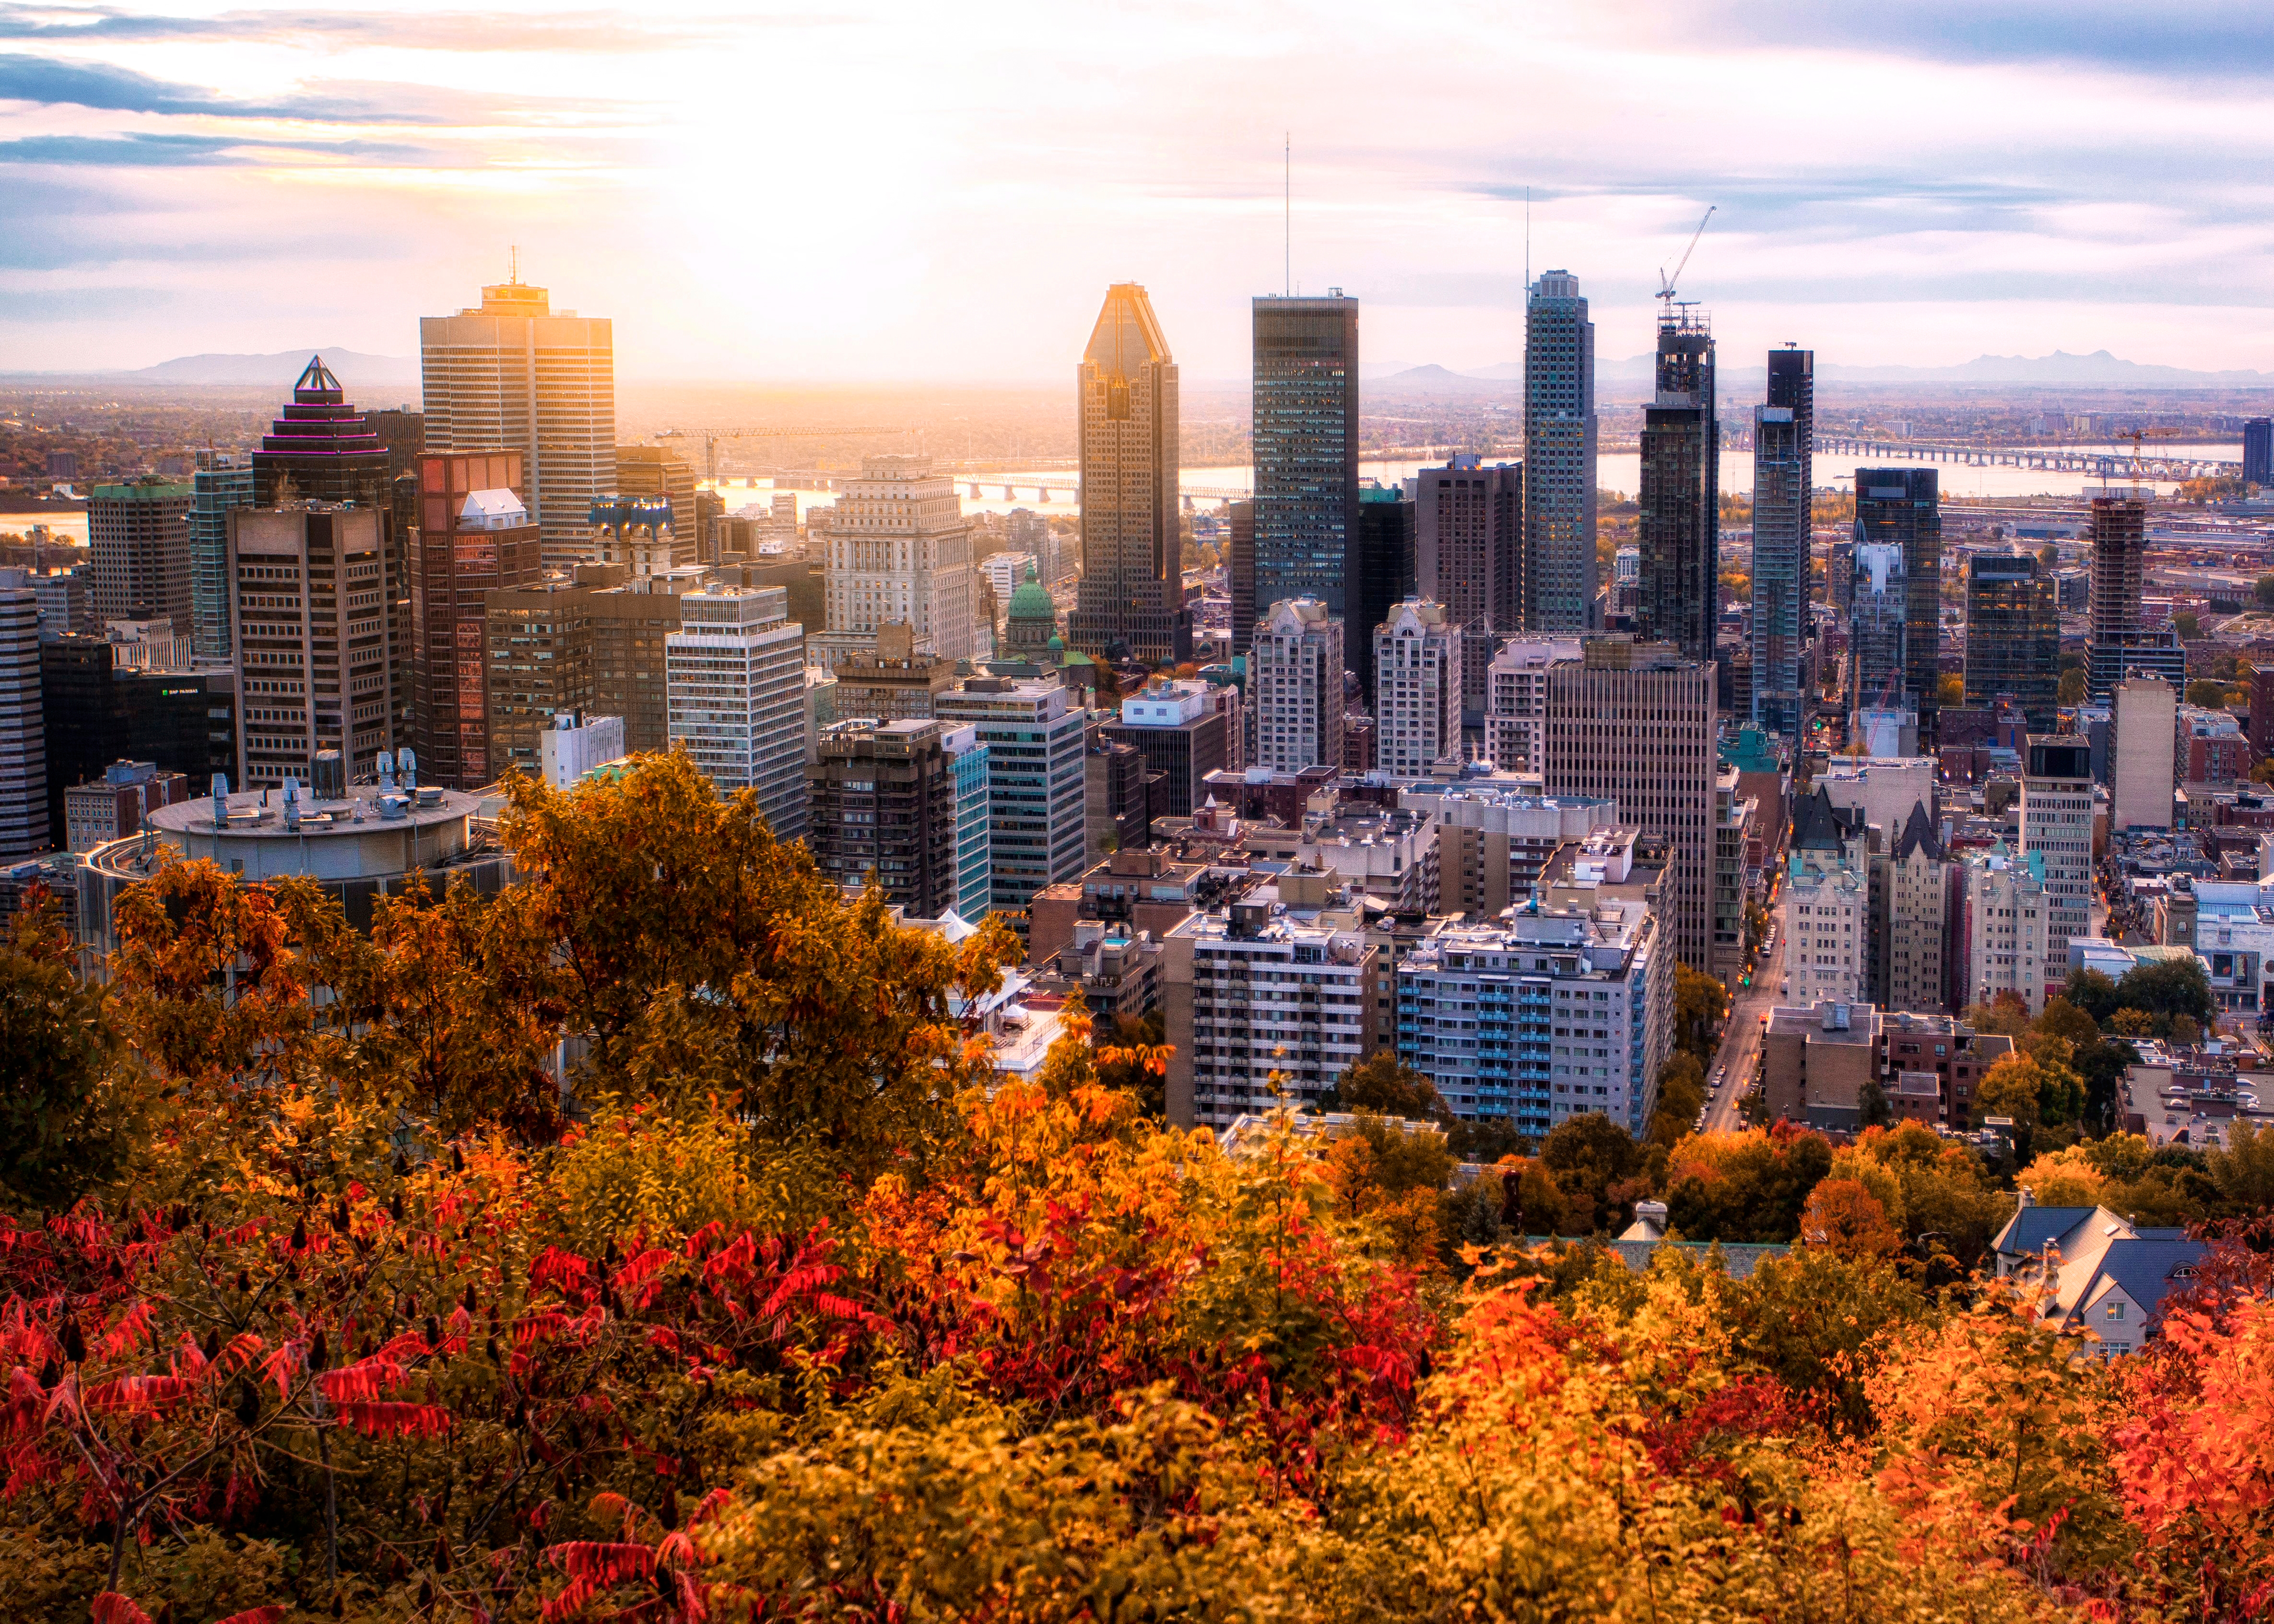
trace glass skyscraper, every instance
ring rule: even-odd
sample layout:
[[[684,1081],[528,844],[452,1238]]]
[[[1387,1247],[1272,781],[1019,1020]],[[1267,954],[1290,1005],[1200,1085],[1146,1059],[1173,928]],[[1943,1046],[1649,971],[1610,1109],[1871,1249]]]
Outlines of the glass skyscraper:
[[[1545,272],[1529,290],[1526,320],[1525,438],[1525,557],[1532,575],[1522,592],[1526,628],[1576,634],[1591,627],[1597,590],[1597,438],[1594,329],[1577,279],[1562,269]]]
[[[1926,749],[1933,740],[1939,679],[1939,600],[1941,551],[1938,471],[1933,469],[1858,468],[1855,477],[1857,545],[1894,545],[1902,548],[1906,582],[1906,616],[1903,686],[1917,712],[1920,748]]]
[[[1069,643],[1086,650],[1109,651],[1118,644],[1146,665],[1181,663],[1192,658],[1192,613],[1183,604],[1180,535],[1178,371],[1143,287],[1131,283],[1111,286],[1077,374],[1081,479],[1082,577],[1069,628]]]
[[[1350,608],[1358,542],[1359,413],[1358,302],[1336,289],[1325,297],[1260,296],[1254,300],[1252,410],[1254,501],[1254,613],[1260,621],[1278,601],[1311,598],[1325,604],[1330,617],[1344,620]]]
[[[1804,722],[1805,697],[1801,690],[1801,643],[1809,579],[1807,463],[1796,411],[1789,406],[1769,404],[1756,408],[1751,637],[1753,722],[1769,734],[1797,742]]]
[[[201,448],[197,454],[189,522],[192,573],[192,627],[194,655],[200,660],[228,660],[234,646],[229,576],[226,515],[231,508],[252,506],[255,496],[252,464],[230,453]]]
[[[1710,663],[1715,657],[1714,630],[1718,616],[1719,449],[1713,339],[1704,318],[1687,308],[1666,312],[1658,327],[1654,399],[1645,409],[1641,440],[1639,509],[1640,591],[1638,617],[1642,637],[1674,643],[1684,658]]]
[[[1964,698],[1969,706],[1986,707],[2008,696],[2021,705],[2031,733],[2053,733],[2058,718],[2059,621],[2054,583],[2035,553],[2017,549],[1974,553],[1969,560],[1966,591],[1967,646],[1964,665]]]

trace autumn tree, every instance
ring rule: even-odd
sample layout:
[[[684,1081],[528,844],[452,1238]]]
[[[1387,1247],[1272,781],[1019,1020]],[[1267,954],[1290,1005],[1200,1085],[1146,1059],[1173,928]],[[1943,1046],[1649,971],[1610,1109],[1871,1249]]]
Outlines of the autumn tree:
[[[115,1040],[101,994],[79,981],[72,960],[72,947],[55,900],[37,891],[19,909],[0,944],[0,1205],[65,1209],[83,1190],[101,1184],[117,1169],[126,1102],[112,1082],[110,1059]]]
[[[1416,1120],[1434,1120],[1448,1115],[1434,1084],[1419,1070],[1400,1063],[1390,1050],[1378,1049],[1374,1055],[1346,1068],[1337,1079],[1329,1099],[1322,1101],[1326,1109],[1364,1112]]]

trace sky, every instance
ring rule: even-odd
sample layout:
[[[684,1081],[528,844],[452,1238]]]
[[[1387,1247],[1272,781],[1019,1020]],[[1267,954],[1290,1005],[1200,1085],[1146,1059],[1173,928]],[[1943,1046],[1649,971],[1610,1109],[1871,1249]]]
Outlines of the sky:
[[[1519,357],[1529,192],[1530,265],[1577,274],[1607,360],[1649,349],[1654,293],[1710,204],[1716,211],[1678,286],[1711,313],[1725,358],[1798,341],[1826,364],[1933,365],[2059,349],[2202,369],[2274,366],[2274,6],[2263,0],[1717,0],[1400,4],[1205,0],[874,4],[820,0],[574,11],[568,4],[0,4],[0,371],[141,367],[177,355],[331,346],[413,356],[418,319],[475,303],[517,245],[523,274],[564,307],[611,319],[626,380],[1052,381],[1069,376],[1111,282],[1145,283],[1188,380],[1244,374],[1250,295],[1339,286],[1361,299],[1364,363],[1484,367]]]

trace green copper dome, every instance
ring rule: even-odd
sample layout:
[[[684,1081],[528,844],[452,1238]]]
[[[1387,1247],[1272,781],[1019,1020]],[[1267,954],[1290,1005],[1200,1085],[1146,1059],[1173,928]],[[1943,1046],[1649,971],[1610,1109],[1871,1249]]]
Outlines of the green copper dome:
[[[1012,594],[1007,610],[1007,618],[1012,621],[1028,620],[1056,623],[1056,609],[1049,593],[1039,583],[1035,564],[1030,560],[1027,566],[1024,580]]]

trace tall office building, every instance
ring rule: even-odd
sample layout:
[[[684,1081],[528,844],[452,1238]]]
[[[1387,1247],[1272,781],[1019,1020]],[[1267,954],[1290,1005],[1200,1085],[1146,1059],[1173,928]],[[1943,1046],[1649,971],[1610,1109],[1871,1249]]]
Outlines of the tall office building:
[[[1857,542],[1850,550],[1854,576],[1849,597],[1849,710],[1851,715],[1862,710],[1914,710],[1908,691],[1909,595],[1904,548],[1894,543]]]
[[[1419,470],[1416,502],[1416,593],[1442,605],[1464,638],[1462,706],[1465,730],[1480,743],[1487,704],[1487,674],[1498,637],[1512,634],[1527,623],[1524,605],[1525,470],[1519,465],[1483,466],[1474,455],[1456,455],[1446,466]],[[1371,639],[1374,626],[1364,626],[1361,635]]]
[[[1756,408],[1751,643],[1752,674],[1751,715],[1755,725],[1775,736],[1797,742],[1806,719],[1802,680],[1802,643],[1810,580],[1808,462],[1803,432],[1794,408],[1772,404]],[[1801,351],[1772,351],[1771,382],[1775,383],[1774,364],[1782,355],[1808,355]]]
[[[1082,575],[1067,637],[1076,648],[1103,652],[1121,648],[1148,666],[1186,662],[1192,658],[1192,616],[1183,601],[1180,536],[1178,370],[1143,287],[1127,282],[1111,286],[1077,373],[1081,470]]]
[[[693,470],[674,448],[656,446],[625,446],[616,448],[615,492],[622,497],[668,500],[671,509],[671,561],[674,566],[716,561],[717,549],[704,546],[697,512],[696,483]]]
[[[1417,504],[1400,487],[1370,485],[1360,488],[1358,569],[1349,625],[1369,628],[1382,623],[1397,605],[1417,593],[1418,540]],[[1375,697],[1375,673],[1372,660],[1361,658],[1359,676],[1367,710],[1372,710]],[[1235,650],[1245,645],[1235,640]]]
[[[1230,608],[1230,644],[1235,655],[1244,654],[1250,644],[1258,612],[1254,547],[1255,528],[1255,503],[1252,500],[1228,502],[1226,512],[1227,536],[1225,566]]]
[[[254,507],[273,508],[290,500],[387,508],[393,477],[389,450],[355,405],[348,401],[343,386],[318,355],[312,357],[293,387],[291,401],[283,407],[252,457]]]
[[[182,773],[194,787],[209,788],[214,773],[226,773],[233,785],[244,782],[237,755],[237,676],[233,670],[210,668],[189,671],[132,666],[120,658],[123,646],[99,635],[43,635],[39,650],[42,714],[47,737],[49,841],[59,849],[68,846],[67,792],[71,786],[101,778],[109,765],[120,758],[150,762],[161,771]]]
[[[1469,656],[1468,640],[1444,605],[1425,598],[1409,598],[1398,604],[1372,632],[1373,664],[1377,673],[1376,764],[1384,772],[1401,777],[1423,777],[1440,763],[1462,758],[1463,664]]]
[[[1086,711],[1069,703],[1070,692],[1059,682],[975,677],[938,697],[936,713],[950,727],[971,726],[987,755],[990,895],[989,911],[1002,913],[1017,929],[1026,930],[1031,898],[1045,887],[1078,879],[1085,862],[1085,787]]]
[[[2263,486],[2274,484],[2274,418],[2258,417],[2246,420],[2243,428],[2242,477],[2246,482]]]
[[[422,318],[420,327],[425,449],[432,451],[517,450],[523,455],[527,487],[519,493],[541,526],[547,567],[568,568],[586,554],[591,505],[617,485],[612,322],[551,309],[547,291],[516,281],[483,288],[481,304],[451,316]]]
[[[1941,542],[1938,470],[1931,468],[1857,469],[1855,478],[1856,515],[1855,535],[1858,549],[1868,544],[1897,545],[1903,549],[1906,600],[1903,686],[1918,717],[1919,738],[1923,748],[1933,737],[1939,696]]]
[[[665,638],[671,744],[686,751],[723,797],[750,788],[777,839],[800,838],[807,829],[805,691],[802,628],[787,619],[787,596],[781,588],[750,589],[715,585],[678,595],[681,628]]]
[[[1811,509],[1813,490],[1813,352],[1791,346],[1770,351],[1767,358],[1766,405],[1791,411],[1801,462],[1802,534],[1804,544],[1811,530]]]
[[[1255,592],[1257,613],[1284,599],[1315,598],[1337,621],[1346,619],[1358,533],[1359,417],[1359,304],[1336,289],[1327,297],[1260,297],[1253,301],[1252,447],[1254,458]]]
[[[989,912],[991,894],[990,827],[988,746],[979,740],[976,726],[968,723],[948,727],[943,735],[955,794],[957,890],[956,911],[966,921],[977,922]]]
[[[375,776],[377,754],[403,741],[394,738],[396,672],[388,626],[395,592],[389,578],[388,515],[384,509],[297,502],[286,508],[232,509],[226,516],[239,688],[237,752],[246,788],[280,786],[288,777],[306,780],[316,751],[337,748],[352,783]]]
[[[1253,766],[1274,771],[1292,771],[1315,765],[1342,766],[1344,753],[1343,673],[1345,669],[1344,625],[1319,598],[1301,598],[1276,601],[1256,624],[1249,654],[1249,695],[1254,712]]]
[[[188,526],[191,557],[193,649],[200,660],[230,660],[233,651],[227,551],[227,512],[233,508],[254,505],[254,475],[250,461],[232,453],[204,449],[197,451]]]
[[[1155,678],[1144,689],[1124,697],[1118,719],[1106,723],[1102,731],[1107,741],[1133,747],[1140,752],[1148,781],[1148,816],[1188,816],[1207,800],[1209,775],[1231,766],[1230,719],[1216,707],[1209,684],[1200,681],[1171,681]]]
[[[1689,660],[1712,661],[1718,616],[1719,447],[1713,340],[1704,317],[1686,309],[1662,316],[1658,329],[1654,398],[1645,406],[1641,437],[1639,511],[1640,587],[1637,627],[1643,638],[1670,643]]]
[[[1715,673],[1713,663],[1684,659],[1672,644],[1606,636],[1585,640],[1578,658],[1556,660],[1549,668],[1543,774],[1547,794],[1607,798],[1617,802],[1620,818],[1668,850],[1661,910],[1676,957],[1694,969],[1710,972],[1717,784]]]
[[[38,598],[21,568],[0,568],[0,861],[12,861],[41,853],[50,847],[49,780]]]
[[[413,738],[422,780],[454,789],[472,790],[501,777],[505,763],[492,761],[488,741],[486,597],[490,592],[533,587],[541,579],[541,532],[515,491],[523,484],[520,453],[503,451],[486,454],[422,453],[414,461],[418,491],[416,524],[409,543]]]
[[[2081,737],[2032,735],[2028,737],[2020,806],[2023,856],[2040,859],[2048,914],[2045,948],[2046,994],[2059,990],[2067,975],[2069,938],[2090,935],[2090,913],[2093,891],[2093,781],[2089,742]]]
[[[956,776],[945,743],[947,729],[936,720],[910,718],[882,723],[852,719],[824,727],[817,742],[817,758],[807,769],[809,800],[807,843],[822,874],[843,887],[876,883],[886,900],[915,917],[935,919],[959,904]]]
[[[2147,488],[2127,485],[2088,486],[2090,502],[2092,555],[2088,646],[2088,693],[2095,704],[2106,704],[2116,686],[2135,672],[2154,673],[2178,688],[2185,688],[2185,651],[2170,628],[2148,629],[2142,623],[2142,600],[2145,573]]]
[[[1520,594],[1527,628],[1551,633],[1577,633],[1592,628],[1597,593],[1597,434],[1594,329],[1577,279],[1565,270],[1549,270],[1532,283],[1527,300],[1525,392],[1525,559],[1530,576]]]
[[[2021,706],[2031,731],[2049,732],[2058,718],[2059,624],[2056,586],[2035,553],[2018,548],[1976,552],[1969,558],[1966,589],[1967,643],[1964,668],[1964,696],[1969,707],[1989,708],[2000,697],[2010,697]]]
[[[179,633],[194,626],[189,515],[195,491],[191,484],[144,477],[129,482],[94,485],[87,509],[90,562],[94,578],[93,609],[97,629],[114,620],[169,618]]]
[[[671,575],[627,583],[621,567],[579,566],[576,580],[489,592],[485,602],[487,665],[484,683],[488,712],[486,742],[493,778],[513,765],[533,775],[540,770],[542,735],[558,715],[585,712],[622,718],[627,753],[656,752],[670,748],[667,638],[681,628],[680,596],[701,582]]]
[[[952,479],[933,473],[929,458],[904,454],[865,456],[860,478],[847,482],[828,527],[825,588],[827,629],[810,643],[817,663],[832,665],[844,653],[874,650],[878,627],[896,621],[912,628],[916,653],[958,660],[981,653],[975,626],[975,579],[969,532]]]

